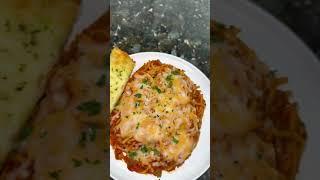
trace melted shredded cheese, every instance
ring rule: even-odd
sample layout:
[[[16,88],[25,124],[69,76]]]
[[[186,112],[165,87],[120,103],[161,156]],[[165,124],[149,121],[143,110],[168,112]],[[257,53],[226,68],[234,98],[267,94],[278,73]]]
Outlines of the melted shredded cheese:
[[[125,147],[125,151],[131,159],[135,160],[145,165],[152,167],[154,163],[157,165],[163,164],[162,170],[171,170],[176,166],[181,165],[190,155],[197,142],[200,131],[201,117],[197,111],[197,107],[192,95],[198,92],[197,88],[185,74],[182,70],[177,69],[169,65],[162,64],[158,61],[150,61],[134,74],[131,81],[129,81],[119,102],[119,105],[115,107],[115,111],[121,115],[117,125],[110,127],[115,131],[119,130],[119,135],[124,146],[126,139],[133,139],[136,143],[140,144],[139,147]],[[173,167],[167,167],[166,162],[174,162]],[[200,102],[204,103],[202,96],[198,93]],[[112,145],[117,147],[117,143]],[[132,154],[134,151],[134,157]]]

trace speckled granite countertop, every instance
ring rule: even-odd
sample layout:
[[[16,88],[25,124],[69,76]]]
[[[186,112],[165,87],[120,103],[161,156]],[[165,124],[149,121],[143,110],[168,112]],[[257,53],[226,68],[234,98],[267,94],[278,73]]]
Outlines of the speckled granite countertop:
[[[149,51],[169,53],[183,58],[196,66],[209,77],[209,56],[210,28],[209,24],[210,18],[210,9],[209,4],[210,0],[148,0],[115,0],[110,2],[111,14],[111,35],[112,45],[120,48],[131,54],[133,53]],[[210,180],[208,171],[198,179],[202,180]]]
[[[152,51],[169,53],[183,58],[196,66],[208,76],[209,72],[208,57],[209,59],[209,20],[210,16],[209,11],[209,0],[198,0],[196,1],[190,0],[116,0],[111,2],[112,21],[111,22],[111,36],[113,45],[120,47],[130,54],[139,52]]]
[[[250,0],[257,4],[266,10],[288,26],[311,48],[316,55],[320,58],[320,1],[318,0]]]

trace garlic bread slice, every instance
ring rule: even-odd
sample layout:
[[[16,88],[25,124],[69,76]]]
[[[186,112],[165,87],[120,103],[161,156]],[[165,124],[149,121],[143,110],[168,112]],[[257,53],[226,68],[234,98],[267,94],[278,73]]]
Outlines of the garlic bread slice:
[[[5,1],[1,0],[0,13],[0,75],[0,143],[0,166],[12,145],[16,135],[22,126],[30,116],[37,102],[42,95],[48,73],[56,62],[71,29],[78,13],[79,0],[56,0],[52,1],[44,0],[15,0]]]
[[[118,48],[114,48],[111,53],[110,58],[110,111],[112,111],[117,102],[120,97],[129,78],[135,65],[135,62],[130,58],[128,54]]]

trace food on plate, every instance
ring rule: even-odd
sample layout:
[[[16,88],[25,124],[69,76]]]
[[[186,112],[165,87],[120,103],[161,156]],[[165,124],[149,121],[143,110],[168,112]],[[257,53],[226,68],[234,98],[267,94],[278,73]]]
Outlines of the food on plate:
[[[214,179],[223,179],[227,180],[240,179],[254,179],[265,180],[276,179],[291,180],[295,179],[299,166],[299,162],[303,151],[306,139],[306,133],[304,125],[299,117],[297,104],[292,102],[291,96],[292,92],[280,89],[281,85],[285,85],[288,81],[286,77],[280,77],[265,64],[259,60],[254,51],[247,47],[238,37],[239,30],[232,26],[228,27],[219,23],[213,23],[212,33],[213,37],[213,41],[211,45],[213,61],[213,112],[214,122],[213,137],[212,141],[213,145],[213,155]]]
[[[130,76],[135,65],[134,61],[131,59],[127,53],[123,51],[118,48],[114,48],[111,52],[110,57],[110,110],[111,112],[120,97],[127,82]]]
[[[98,179],[105,179],[106,177],[106,131],[105,132],[107,114],[106,116],[107,103],[104,103],[106,96],[106,61],[107,49],[109,38],[109,14],[107,13],[80,34],[76,38],[62,55],[61,61],[56,65],[50,75],[46,88],[44,97],[40,102],[35,113],[25,127],[23,127],[23,138],[17,146],[9,155],[5,162],[0,174],[0,179],[75,179],[79,180]]]
[[[131,76],[117,105],[111,113],[110,136],[110,142],[115,152],[116,159],[125,161],[129,170],[145,174],[152,174],[157,176],[161,176],[162,171],[172,171],[177,167],[182,165],[186,159],[190,156],[198,141],[200,133],[200,129],[205,106],[205,102],[203,96],[198,88],[183,71],[171,65],[161,63],[159,60],[153,60],[146,63],[137,71]]]
[[[12,145],[18,131],[30,116],[36,103],[42,95],[47,76],[49,71],[56,62],[71,29],[77,15],[80,2],[77,0],[58,0],[54,1],[38,0],[31,1],[19,0],[12,0],[8,1],[1,1],[0,12],[0,57],[1,61],[0,72],[0,83],[1,81],[0,93],[0,167]]]

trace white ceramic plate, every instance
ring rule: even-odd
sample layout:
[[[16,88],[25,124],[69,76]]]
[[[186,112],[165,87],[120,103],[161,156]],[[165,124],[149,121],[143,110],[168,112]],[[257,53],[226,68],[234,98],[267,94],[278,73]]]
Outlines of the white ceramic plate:
[[[131,56],[136,63],[134,70],[134,72],[139,69],[142,65],[150,60],[154,60],[159,59],[163,63],[170,64],[180,69],[184,70],[186,74],[196,85],[200,86],[200,89],[204,96],[206,102],[206,106],[204,114],[202,121],[202,125],[201,130],[199,141],[196,147],[189,158],[186,160],[182,166],[171,172],[163,172],[161,180],[191,180],[196,179],[200,176],[209,168],[210,164],[210,82],[208,78],[199,70],[194,66],[186,61],[182,59],[172,55],[162,53],[150,52],[144,52],[131,55]],[[126,164],[123,161],[117,160],[115,158],[113,149],[110,146],[110,169],[111,177],[117,180],[128,180],[126,179],[135,180],[155,180],[156,176],[140,174],[135,172],[128,171]]]
[[[67,46],[73,40],[75,36],[81,32],[82,32],[83,29],[88,27],[89,26],[93,23],[108,10],[109,6],[109,0],[82,0],[81,8],[80,9],[79,16],[73,28],[73,30],[68,40]]]
[[[242,0],[213,0],[211,14],[213,18],[226,24],[234,25],[238,27],[242,30],[241,37],[251,48],[255,50],[261,60],[265,61],[272,69],[277,69],[280,74],[289,77],[289,87],[294,93],[294,98],[299,104],[301,118],[305,122],[308,135],[307,145],[300,167],[300,171],[297,179],[306,180],[312,179],[319,177],[320,151],[320,108],[320,65],[318,60],[308,48],[304,45],[300,39],[285,26],[278,21],[276,19],[248,1]]]

